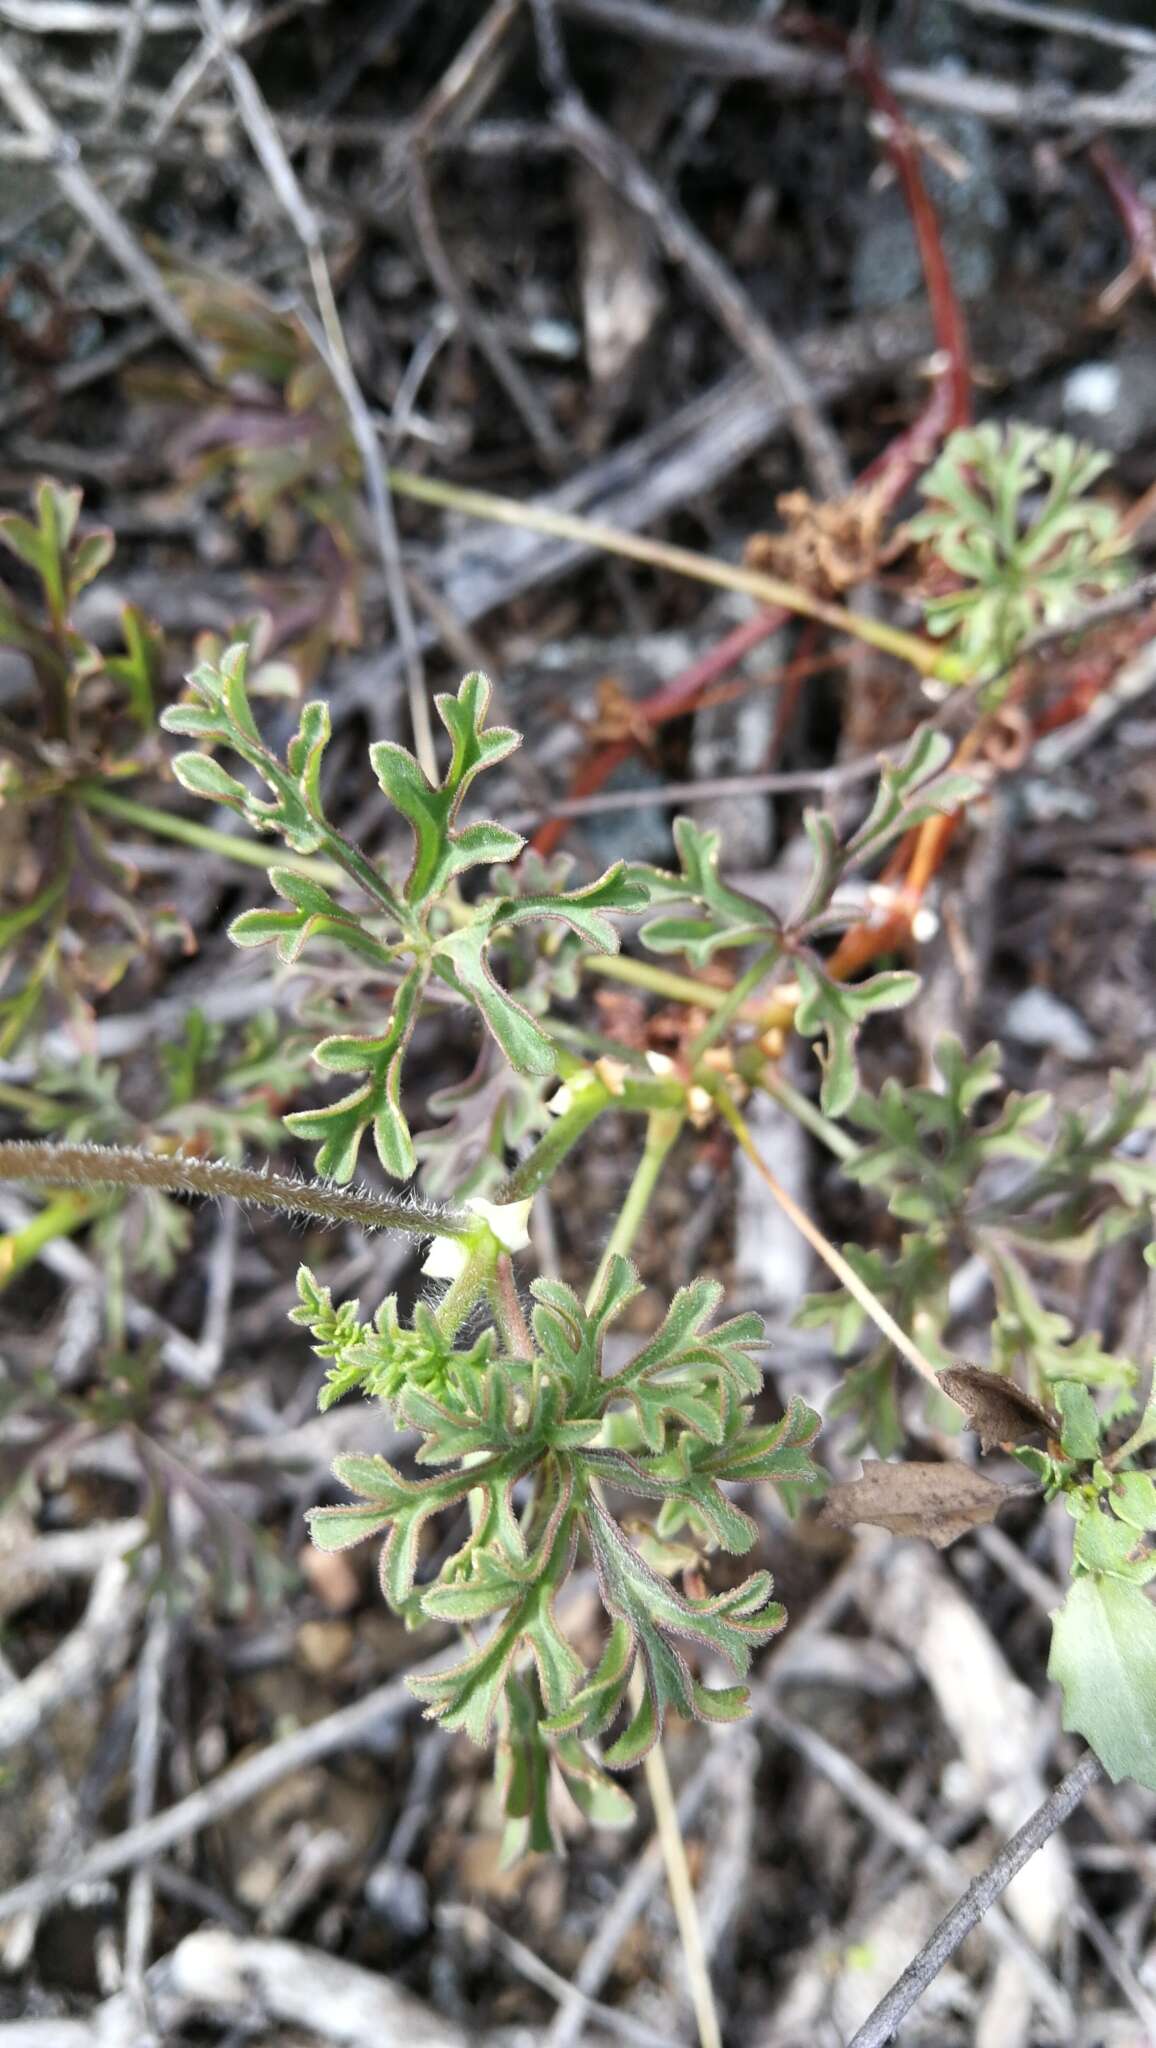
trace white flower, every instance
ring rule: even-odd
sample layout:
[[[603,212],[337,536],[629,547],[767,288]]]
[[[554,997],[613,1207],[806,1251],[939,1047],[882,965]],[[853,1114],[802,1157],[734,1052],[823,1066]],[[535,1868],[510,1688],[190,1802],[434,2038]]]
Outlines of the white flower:
[[[531,1199],[505,1204],[496,1204],[477,1196],[467,1199],[466,1210],[479,1218],[481,1223],[504,1251],[514,1253],[529,1245],[528,1219],[531,1207]],[[435,1237],[422,1269],[427,1277],[453,1282],[463,1271],[478,1240],[472,1236],[468,1238]]]
[[[466,1209],[481,1217],[505,1250],[513,1253],[530,1245],[528,1223],[532,1198],[508,1204],[494,1204],[481,1197],[473,1197],[466,1201]]]

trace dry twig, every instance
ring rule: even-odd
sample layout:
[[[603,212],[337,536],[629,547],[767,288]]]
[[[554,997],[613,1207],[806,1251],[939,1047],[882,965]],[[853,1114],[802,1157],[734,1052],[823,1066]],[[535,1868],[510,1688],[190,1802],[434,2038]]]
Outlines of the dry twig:
[[[147,303],[162,327],[211,383],[215,382],[214,368],[181,308],[174,302],[156,265],[138,244],[119,215],[83,168],[77,144],[61,130],[50,112],[19,69],[10,47],[0,46],[0,96],[23,132],[40,142],[51,155],[55,177],[63,195],[95,233]]]
[[[841,497],[850,487],[850,473],[841,449],[790,353],[785,349],[735,277],[678,206],[662,190],[625,141],[598,119],[575,89],[565,63],[552,0],[533,0],[541,63],[548,87],[555,96],[555,115],[562,131],[585,162],[652,224],[670,261],[683,267],[730,336],[784,408],[818,491],[825,498]]]
[[[789,1718],[770,1699],[758,1698],[756,1709],[761,1719],[823,1775],[878,1830],[920,1865],[934,1882],[948,1893],[968,1884],[966,1869],[902,1804],[874,1782],[854,1761],[811,1729]],[[1015,1957],[1031,1984],[1033,1994],[1063,2039],[1069,2039],[1074,2016],[1070,1999],[1027,1940],[994,1902],[1039,1842],[1033,1840],[1032,1848],[1007,1873],[960,1932],[959,1939],[983,1918],[986,1932],[1001,1949]],[[857,2037],[854,2048],[880,2048],[891,2034]],[[948,1949],[912,1995],[912,2003],[959,1942]],[[900,2018],[906,2005],[897,2008]]]
[[[1097,1758],[1089,1750],[991,1863],[981,1877],[973,1881],[896,1984],[855,2035],[848,2048],[886,2048],[902,2020],[965,1939],[982,1920],[990,1932],[996,1903],[1014,1876],[1077,1808],[1090,1787],[1104,1775]],[[1069,2007],[1065,2019],[1053,2007],[1053,2022],[1064,2027],[1063,2039],[1070,2039],[1073,2016]]]

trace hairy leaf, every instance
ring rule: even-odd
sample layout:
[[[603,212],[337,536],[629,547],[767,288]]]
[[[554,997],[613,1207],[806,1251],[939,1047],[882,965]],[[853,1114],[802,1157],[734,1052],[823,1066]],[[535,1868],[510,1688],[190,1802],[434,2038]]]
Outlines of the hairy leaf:
[[[647,1688],[646,1703],[629,1727],[604,1756],[609,1768],[624,1768],[644,1755],[661,1733],[666,1712],[709,1714],[716,1695],[693,1680],[680,1642],[696,1642],[719,1653],[741,1676],[748,1670],[754,1645],[767,1640],[785,1624],[785,1610],[770,1600],[771,1578],[765,1571],[754,1575],[735,1588],[703,1600],[686,1600],[646,1564],[605,1510],[595,1501],[587,1521],[604,1604],[630,1631],[643,1664]],[[730,1688],[717,1695],[719,1712],[726,1718],[734,1716],[737,1689]]]

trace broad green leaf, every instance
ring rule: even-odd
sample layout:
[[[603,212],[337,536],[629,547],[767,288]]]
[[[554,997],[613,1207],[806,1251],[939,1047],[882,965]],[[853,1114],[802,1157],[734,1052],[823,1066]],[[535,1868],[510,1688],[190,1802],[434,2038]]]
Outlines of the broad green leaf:
[[[1054,1617],[1048,1675],[1063,1691],[1063,1728],[1083,1735],[1115,1782],[1128,1777],[1156,1792],[1156,1610],[1141,1588],[1110,1578],[1088,1575],[1077,1579]]]
[[[1108,1495],[1109,1505],[1116,1516],[1130,1527],[1137,1530],[1156,1530],[1156,1478],[1149,1472],[1135,1471],[1112,1474]]]
[[[1147,1550],[1140,1533],[1092,1505],[1078,1516],[1075,1543],[1075,1557],[1078,1565],[1088,1572],[1139,1585],[1147,1584],[1156,1573],[1156,1553]]]
[[[1062,1418],[1061,1443],[1065,1454],[1077,1462],[1094,1460],[1098,1455],[1100,1444],[1100,1421],[1093,1401],[1086,1387],[1078,1382],[1061,1382],[1055,1384],[1055,1399]]]

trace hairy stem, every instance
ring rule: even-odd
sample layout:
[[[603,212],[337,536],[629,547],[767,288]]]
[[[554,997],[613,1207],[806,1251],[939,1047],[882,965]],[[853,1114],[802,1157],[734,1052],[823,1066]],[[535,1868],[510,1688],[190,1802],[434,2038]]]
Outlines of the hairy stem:
[[[504,1254],[499,1256],[494,1267],[489,1290],[490,1303],[503,1345],[511,1357],[527,1360],[533,1357],[533,1344],[518,1295],[510,1257]]]
[[[443,1335],[452,1341],[482,1297],[492,1297],[497,1259],[494,1241],[489,1235],[480,1243],[474,1243],[460,1272],[447,1289],[435,1311],[436,1322]]]
[[[469,1223],[459,1213],[410,1202],[396,1202],[329,1183],[294,1178],[214,1161],[95,1145],[58,1145],[28,1141],[0,1141],[0,1181],[18,1181],[53,1187],[136,1188],[215,1198],[226,1197],[331,1224],[352,1223],[367,1229],[391,1230],[423,1238],[432,1235],[460,1238],[467,1234]]]

